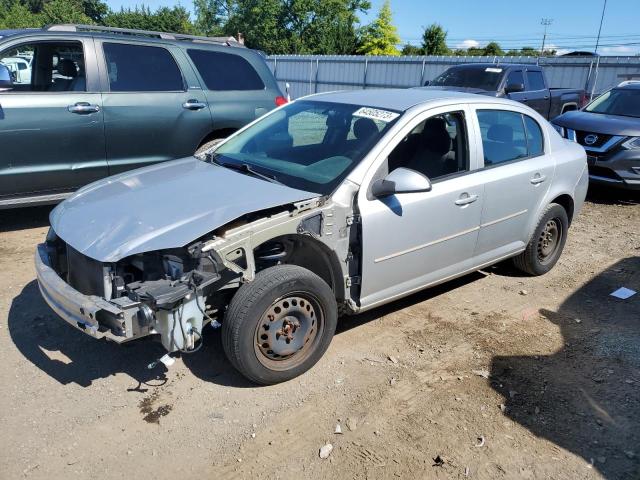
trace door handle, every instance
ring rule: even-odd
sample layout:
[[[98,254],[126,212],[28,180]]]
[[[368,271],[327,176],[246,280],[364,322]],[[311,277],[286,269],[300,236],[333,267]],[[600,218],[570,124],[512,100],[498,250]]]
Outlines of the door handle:
[[[203,109],[207,107],[207,104],[199,101],[200,100],[194,99],[190,99],[185,102],[182,105],[184,109],[193,110],[199,110]]]
[[[68,106],[67,108],[70,113],[80,114],[84,114],[95,113],[100,111],[100,105],[93,105],[87,102],[79,102]]]
[[[455,201],[455,204],[459,206],[464,206],[472,203],[478,200],[479,196],[477,195],[470,195],[466,193],[463,193],[459,198],[459,199]]]
[[[537,173],[534,177],[530,179],[530,183],[534,185],[536,185],[542,183],[546,180],[547,177],[545,175],[541,175]]]

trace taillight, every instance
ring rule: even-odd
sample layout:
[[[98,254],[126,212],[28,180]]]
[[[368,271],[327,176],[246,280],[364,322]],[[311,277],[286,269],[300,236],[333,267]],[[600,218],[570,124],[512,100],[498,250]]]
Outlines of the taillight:
[[[288,101],[285,97],[281,96],[277,96],[276,98],[275,96],[275,102],[276,106],[281,106],[287,103],[288,103]]]
[[[588,94],[585,92],[584,91],[581,95],[579,108],[581,108],[585,106],[588,102]]]

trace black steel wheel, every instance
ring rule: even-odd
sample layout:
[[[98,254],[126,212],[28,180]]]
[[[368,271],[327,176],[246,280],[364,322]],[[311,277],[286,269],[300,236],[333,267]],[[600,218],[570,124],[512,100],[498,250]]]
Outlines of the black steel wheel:
[[[261,384],[273,384],[288,380],[303,373],[314,365],[326,351],[335,331],[337,320],[337,308],[333,292],[321,278],[308,270],[294,265],[280,265],[258,272],[254,281],[243,285],[234,296],[226,313],[222,329],[223,348],[232,365],[251,381]]]
[[[547,273],[557,262],[562,252],[566,241],[569,222],[566,210],[561,205],[555,204],[550,204],[544,211],[528,244],[523,252],[513,259],[515,266],[522,271],[531,275],[541,275]]]

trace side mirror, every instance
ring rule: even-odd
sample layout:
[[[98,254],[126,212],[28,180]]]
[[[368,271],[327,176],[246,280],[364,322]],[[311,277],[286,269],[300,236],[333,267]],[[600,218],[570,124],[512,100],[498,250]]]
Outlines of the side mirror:
[[[429,81],[431,80],[427,80],[425,81],[423,86],[429,86],[431,82]]]
[[[524,84],[520,83],[511,83],[513,84],[508,84],[505,89],[506,94],[513,93],[522,92],[526,89],[525,88]]]
[[[372,186],[372,194],[376,197],[383,197],[396,194],[423,192],[431,191],[432,187],[430,180],[425,176],[417,171],[401,167],[393,171],[383,179],[375,181]]]
[[[0,89],[4,90],[13,88],[13,83],[12,76],[11,72],[7,66],[1,63],[0,64]]]

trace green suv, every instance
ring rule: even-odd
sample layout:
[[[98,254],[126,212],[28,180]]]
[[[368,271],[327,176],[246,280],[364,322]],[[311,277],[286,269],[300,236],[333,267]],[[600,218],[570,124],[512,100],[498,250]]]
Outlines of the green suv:
[[[40,29],[0,31],[0,208],[59,202],[79,187],[109,175],[155,163],[201,153],[216,142],[286,101],[261,53],[245,48],[233,40],[80,25],[55,25]]]

